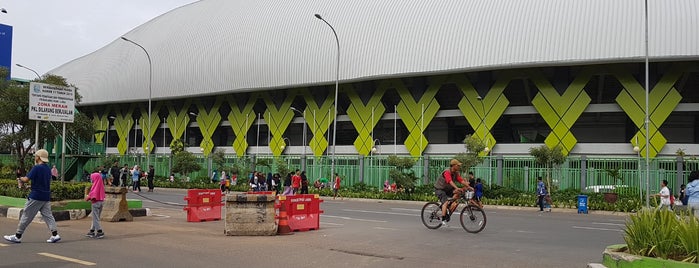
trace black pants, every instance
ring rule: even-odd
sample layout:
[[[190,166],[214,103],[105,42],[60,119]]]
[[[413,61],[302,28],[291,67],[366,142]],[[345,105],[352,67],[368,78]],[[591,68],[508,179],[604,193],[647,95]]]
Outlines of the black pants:
[[[545,196],[543,195],[538,195],[538,200],[537,204],[539,205],[540,209],[540,211],[543,211],[544,209],[544,200]]]
[[[153,182],[154,178],[148,178],[147,181],[149,190],[153,190],[154,188],[154,184]]]
[[[301,188],[301,192],[299,193],[303,194],[307,194],[309,193],[308,190],[308,186],[302,186]]]
[[[140,180],[136,180],[138,181],[133,181],[133,191],[141,191],[140,186]]]

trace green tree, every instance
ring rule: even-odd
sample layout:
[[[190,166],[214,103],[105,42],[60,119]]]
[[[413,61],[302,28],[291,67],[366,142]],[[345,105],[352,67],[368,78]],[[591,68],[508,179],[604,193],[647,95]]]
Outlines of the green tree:
[[[19,168],[26,169],[27,163],[31,164],[31,150],[35,145],[36,142],[34,138],[35,130],[35,121],[29,119],[28,113],[29,105],[29,84],[5,80],[0,82],[0,126],[0,150],[11,150],[16,156],[17,165]],[[66,135],[74,137],[83,140],[90,140],[95,132],[90,118],[76,110],[74,118],[74,123],[66,125]],[[60,134],[62,127],[57,122],[41,122],[39,129],[40,137],[38,147],[41,148],[45,147],[42,141],[53,140]],[[33,81],[62,86],[75,87],[68,83],[64,77],[49,74]],[[76,105],[80,103],[81,98],[76,87],[75,100]],[[7,69],[0,67],[0,76],[7,77]]]
[[[179,173],[184,176],[187,177],[191,172],[198,171],[202,168],[201,167],[196,160],[196,157],[191,153],[187,151],[181,151],[174,155],[173,163],[172,172]]]
[[[535,158],[537,163],[544,166],[546,169],[546,178],[549,191],[554,190],[551,186],[551,169],[565,163],[566,157],[563,153],[562,147],[558,146],[550,148],[546,145],[542,145],[538,147],[533,147],[529,149],[530,154]]]
[[[479,156],[484,150],[486,146],[485,142],[477,137],[471,135],[467,135],[463,141],[466,148],[468,152],[457,154],[454,158],[458,160],[462,163],[462,172],[466,173],[470,171],[470,168],[474,167],[483,162],[484,158]]]
[[[219,172],[223,170],[224,170],[226,162],[225,156],[225,152],[223,150],[219,149],[217,151],[216,149],[212,155],[212,162],[215,166],[216,170],[219,170]]]
[[[291,172],[285,159],[279,157],[275,159],[276,168],[276,172],[278,173],[283,177],[290,172]]]
[[[398,157],[394,155],[388,157],[388,164],[396,168],[389,170],[389,178],[395,182],[397,187],[407,189],[409,190],[414,188],[415,182],[418,178],[414,173],[412,169],[416,162],[415,158],[409,157]]]
[[[173,139],[170,145],[171,154],[174,155],[175,155],[180,152],[184,151],[185,146],[183,141],[179,139]]]

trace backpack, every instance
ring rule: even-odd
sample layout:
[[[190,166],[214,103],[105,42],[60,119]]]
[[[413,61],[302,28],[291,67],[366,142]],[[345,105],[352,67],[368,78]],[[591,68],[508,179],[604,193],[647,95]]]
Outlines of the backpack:
[[[669,198],[670,198],[670,205],[673,206],[675,205],[675,200],[674,195],[671,194]]]

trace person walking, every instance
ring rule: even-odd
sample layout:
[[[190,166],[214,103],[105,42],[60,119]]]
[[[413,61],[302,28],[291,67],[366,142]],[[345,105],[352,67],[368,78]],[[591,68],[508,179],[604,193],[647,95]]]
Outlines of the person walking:
[[[120,176],[119,162],[117,161],[115,162],[114,162],[109,171],[111,176],[110,177],[108,181],[108,185],[111,186],[119,186]]]
[[[58,171],[55,164],[54,166],[53,164],[51,171],[51,179],[53,180],[57,180],[58,178]]]
[[[21,168],[17,168],[15,174],[16,172],[16,179],[18,184],[18,188],[21,189],[25,187],[24,182],[20,179],[23,177],[24,173],[24,172]]]
[[[116,184],[119,185],[121,187],[127,187],[128,185],[128,177],[130,172],[127,164],[124,164],[123,168],[120,171],[119,178],[119,182]]]
[[[547,194],[547,190],[544,183],[542,179],[542,177],[538,177],[537,188],[537,203],[540,207],[540,211],[544,211],[544,204],[545,206],[544,200]]]
[[[302,171],[300,176],[301,178],[301,194],[307,194],[309,193],[308,184],[308,179],[306,173],[306,171]]]
[[[149,169],[147,174],[148,192],[153,192],[154,190],[154,174],[155,176],[154,166],[150,164]]]
[[[103,202],[105,198],[105,191],[104,184],[98,170],[94,170],[96,171],[90,175],[92,184],[89,192],[86,198],[86,200],[91,202],[91,209],[92,223],[88,233],[86,235],[87,237],[100,239],[104,237],[104,234],[100,223],[100,219],[101,213],[103,206]]]
[[[699,218],[699,171],[692,171],[690,174],[688,181],[689,181],[686,187],[687,203],[689,210],[693,213],[695,217]]]
[[[665,209],[671,209],[670,191],[668,187],[667,188],[668,181],[666,180],[662,180],[661,183],[661,189],[659,193],[654,195],[655,196],[660,197],[660,208]]]
[[[285,177],[283,182],[284,190],[282,194],[283,195],[289,195],[293,194],[292,187],[291,189],[291,184],[292,176],[293,172],[289,172]]]
[[[293,191],[292,195],[293,194],[299,194],[299,192],[301,184],[301,179],[300,172],[297,168],[295,172],[295,173],[292,177],[291,182],[291,184]]]
[[[47,164],[49,161],[48,152],[44,149],[40,149],[34,154],[35,158],[35,165],[25,177],[19,179],[24,183],[31,181],[32,187],[19,222],[17,230],[14,235],[5,235],[3,239],[15,243],[20,243],[25,230],[34,218],[36,214],[40,212],[50,231],[51,235],[46,242],[51,243],[55,243],[61,240],[57,228],[55,219],[52,214],[50,201],[51,193],[50,187],[51,181],[51,171]]]
[[[343,198],[339,192],[341,185],[341,179],[337,172],[336,174],[335,172],[335,179],[333,184],[333,188],[334,194],[333,199],[334,199],[339,195],[343,200]]]
[[[135,165],[133,169],[131,170],[132,180],[132,187],[133,187],[132,191],[136,193],[140,191],[140,178],[141,174],[138,165]]]

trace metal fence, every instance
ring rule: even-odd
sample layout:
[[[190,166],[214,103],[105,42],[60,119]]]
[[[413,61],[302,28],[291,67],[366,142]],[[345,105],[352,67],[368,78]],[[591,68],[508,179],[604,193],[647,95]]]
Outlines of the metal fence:
[[[549,170],[553,189],[605,189],[611,186],[620,186],[618,191],[642,192],[646,186],[645,159],[630,157],[589,157],[571,156],[560,166]],[[547,178],[547,170],[544,166],[537,164],[532,156],[491,156],[483,159],[484,161],[470,170],[476,178],[481,178],[485,184],[497,184],[525,191],[535,191],[537,177]],[[387,179],[390,183],[389,172],[393,167],[388,165],[387,155],[363,156],[336,156],[335,170],[343,179],[343,184],[350,185],[362,182],[375,187],[382,187]],[[685,183],[690,170],[699,170],[699,159],[692,157],[676,158],[655,158],[650,162],[649,187],[651,193],[659,191],[661,179],[667,180],[671,189],[676,193],[679,189],[679,184]],[[290,170],[303,169],[304,159],[300,156],[290,156],[274,157],[270,155],[249,155],[244,157],[226,156],[224,166],[230,168],[236,165],[245,170],[253,169],[266,173],[276,173],[278,164],[284,162]],[[432,184],[442,171],[448,168],[451,156],[426,156],[414,158],[416,162],[411,171],[421,180],[416,184]],[[307,176],[312,181],[323,178],[330,180],[331,160],[328,156],[317,157],[311,156],[305,158]],[[170,176],[173,158],[169,155],[150,155],[150,164],[154,166],[157,176]],[[211,158],[195,155],[201,169],[190,174],[190,178],[210,177],[216,169]],[[145,155],[125,155],[119,157],[120,165],[134,165],[145,166],[148,161]],[[0,155],[0,163],[6,167],[2,170],[7,173],[9,167],[16,163],[13,155]],[[102,164],[102,158],[93,158],[83,167],[86,171]],[[614,170],[618,170],[618,178],[612,176]],[[586,176],[583,183],[583,172]],[[266,162],[268,165],[259,165]]]

